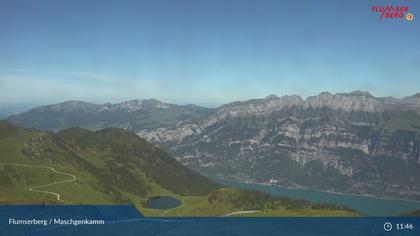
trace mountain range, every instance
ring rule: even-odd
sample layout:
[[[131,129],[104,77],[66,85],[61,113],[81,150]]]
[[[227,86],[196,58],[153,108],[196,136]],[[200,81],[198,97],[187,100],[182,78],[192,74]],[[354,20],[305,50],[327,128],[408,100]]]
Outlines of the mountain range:
[[[99,105],[75,101],[40,107],[8,118],[8,120],[21,126],[53,131],[79,126],[93,130],[109,127],[119,127],[130,131],[165,150],[186,166],[207,176],[232,179],[237,181],[275,184],[285,186],[314,188],[320,190],[420,200],[420,94],[399,99],[391,97],[374,97],[369,92],[356,91],[349,93],[333,93],[325,92],[303,99],[296,95],[279,97],[271,95],[263,99],[255,99],[231,103],[212,109],[189,105],[182,106],[164,103],[154,100],[135,100],[118,104],[107,104]]]
[[[274,197],[263,193],[223,187],[210,181],[205,177],[183,166],[167,153],[130,132],[119,128],[108,128],[94,132],[80,128],[73,128],[54,133],[21,128],[0,119],[0,204],[32,204],[36,203],[51,204],[133,204],[146,216],[219,216],[241,211],[257,212],[261,215],[269,214],[274,215],[359,215],[345,207],[326,204],[312,204],[308,201]],[[179,199],[183,205],[172,209],[153,209],[148,206],[148,200],[157,196],[165,196]]]
[[[177,105],[164,103],[153,99],[147,100],[139,99],[116,104],[94,104],[81,101],[68,101],[57,104],[37,107],[21,114],[10,116],[7,120],[25,127],[31,127],[43,130],[52,131],[58,131],[75,127],[81,127],[93,130],[97,130],[105,128],[114,127],[121,128],[132,131],[148,128],[157,128],[166,125],[172,124],[177,121],[187,119],[194,116],[208,113],[211,109],[206,108],[193,105]]]

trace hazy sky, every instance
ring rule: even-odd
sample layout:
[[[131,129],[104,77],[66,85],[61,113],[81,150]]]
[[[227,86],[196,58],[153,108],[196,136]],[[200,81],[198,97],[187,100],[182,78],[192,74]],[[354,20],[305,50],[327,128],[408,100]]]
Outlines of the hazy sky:
[[[367,90],[376,96],[405,96],[420,92],[420,4],[415,0],[362,0],[358,1],[268,0],[207,0],[95,1],[38,1],[0,0],[0,103],[53,103],[71,99],[99,102],[116,102],[124,100],[142,98],[154,98],[173,103],[219,104],[239,100],[264,97],[270,94],[297,94],[304,97],[317,94],[322,91],[347,92],[358,89]],[[388,19],[380,20],[378,14],[371,12],[371,5],[382,5],[386,4],[409,5],[415,21]]]

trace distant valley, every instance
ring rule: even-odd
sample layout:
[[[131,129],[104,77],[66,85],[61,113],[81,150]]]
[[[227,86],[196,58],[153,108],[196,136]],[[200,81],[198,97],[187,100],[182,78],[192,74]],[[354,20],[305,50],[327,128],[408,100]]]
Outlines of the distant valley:
[[[296,95],[279,97],[273,95],[265,98],[231,103],[213,109],[190,105],[183,106],[165,103],[155,100],[135,100],[118,104],[105,104],[99,105],[76,101],[71,101],[53,105],[38,107],[18,115],[10,116],[7,120],[21,126],[54,131],[80,126],[92,130],[96,130],[109,127],[118,127],[131,131],[164,149],[184,165],[208,176],[225,178],[243,182],[263,183],[293,187],[305,187],[328,191],[420,200],[420,94],[398,99],[391,97],[376,98],[367,92],[356,91],[349,93],[331,94],[327,92],[303,99]]]

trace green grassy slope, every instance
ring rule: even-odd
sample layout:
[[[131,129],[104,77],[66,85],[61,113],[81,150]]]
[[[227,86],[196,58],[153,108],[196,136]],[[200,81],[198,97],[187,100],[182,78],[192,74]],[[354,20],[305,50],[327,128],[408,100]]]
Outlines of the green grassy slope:
[[[400,215],[401,216],[405,216],[416,217],[420,217],[420,210],[415,210],[417,211],[406,212]]]
[[[56,134],[19,128],[4,121],[0,121],[0,203],[6,204],[25,203],[70,204],[107,204],[132,203],[146,215],[153,216],[221,216],[240,211],[256,211],[253,215],[293,215],[297,216],[318,215],[340,215],[351,216],[357,214],[340,206],[313,205],[306,201],[272,197],[266,194],[229,188],[223,188],[180,164],[168,154],[135,135],[121,129],[111,128],[93,132],[78,128],[66,130]],[[153,196],[173,196],[183,201],[181,206],[168,210],[149,209],[146,205],[147,199]]]

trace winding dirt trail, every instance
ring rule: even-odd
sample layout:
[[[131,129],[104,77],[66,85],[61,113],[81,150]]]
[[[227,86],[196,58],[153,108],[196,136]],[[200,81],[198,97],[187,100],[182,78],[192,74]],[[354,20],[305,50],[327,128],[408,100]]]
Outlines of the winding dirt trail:
[[[49,191],[41,190],[36,190],[38,189],[60,184],[75,182],[78,179],[75,175],[68,173],[60,171],[55,170],[53,167],[44,166],[40,166],[30,165],[18,163],[0,163],[0,164],[7,165],[17,166],[31,168],[41,168],[48,169],[58,174],[65,175],[71,177],[71,179],[64,180],[60,181],[56,181],[54,182],[39,186],[25,187],[25,190],[27,190],[31,192],[35,192],[48,194],[56,196],[58,201],[68,204],[72,203],[61,199],[61,195],[58,193]]]

